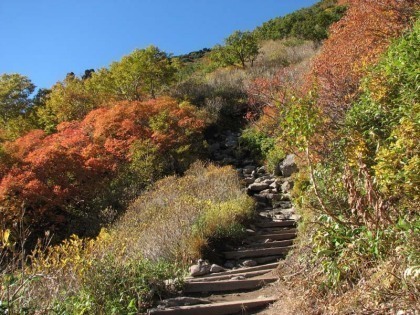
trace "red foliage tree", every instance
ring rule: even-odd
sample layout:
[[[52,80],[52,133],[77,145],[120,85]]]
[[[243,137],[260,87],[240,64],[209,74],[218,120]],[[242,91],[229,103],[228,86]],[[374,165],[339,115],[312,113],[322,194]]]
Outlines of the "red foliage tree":
[[[12,224],[21,214],[24,209],[28,222],[37,225],[44,224],[49,228],[56,223],[63,223],[63,214],[70,209],[77,208],[82,212],[85,201],[93,198],[98,191],[108,185],[120,166],[130,162],[130,149],[132,144],[138,140],[151,139],[160,149],[162,154],[169,153],[172,149],[194,140],[204,125],[203,121],[197,118],[194,107],[187,105],[179,105],[174,99],[162,98],[144,102],[123,102],[112,104],[107,108],[103,108],[92,111],[83,121],[65,122],[58,125],[56,134],[47,135],[42,131],[36,130],[13,142],[6,143],[4,147],[7,154],[12,157],[13,161],[0,178],[0,195],[1,219]]]

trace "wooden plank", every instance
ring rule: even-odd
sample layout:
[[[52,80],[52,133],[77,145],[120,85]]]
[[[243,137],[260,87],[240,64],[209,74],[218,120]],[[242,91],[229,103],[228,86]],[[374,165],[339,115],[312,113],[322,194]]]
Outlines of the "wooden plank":
[[[207,281],[212,280],[210,281],[226,280],[230,279],[233,277],[237,277],[241,276],[246,278],[250,278],[267,274],[271,272],[276,269],[268,269],[264,270],[260,270],[247,272],[235,274],[228,274],[216,276],[204,278],[192,278],[187,281],[190,282],[200,282]]]
[[[250,300],[246,300],[223,302],[217,303],[196,305],[190,306],[183,306],[171,308],[163,309],[155,309],[148,312],[149,315],[217,315],[226,315],[239,312],[246,311],[267,306],[272,303],[278,300],[274,297],[268,297],[266,298],[259,298]]]
[[[225,292],[243,290],[249,290],[256,289],[260,288],[266,284],[274,282],[278,280],[278,277],[269,277],[265,278],[257,279],[235,280],[207,281],[199,282],[189,282],[185,283],[183,293],[202,293],[221,292]]]
[[[251,236],[250,239],[257,240],[261,240],[270,239],[274,241],[283,240],[288,240],[296,238],[297,234],[295,233],[276,233],[274,234],[264,234]]]
[[[293,245],[294,241],[292,240],[283,240],[281,241],[275,241],[264,243],[253,243],[246,246],[244,247],[247,249],[256,248],[263,248],[278,247],[282,247],[289,246]]]
[[[264,228],[281,227],[295,227],[296,225],[296,221],[292,220],[286,220],[282,221],[278,221],[264,222],[256,223],[255,225],[258,227]]]
[[[224,272],[216,273],[211,274],[199,277],[190,277],[186,278],[186,282],[190,279],[210,279],[214,277],[225,275],[234,275],[247,272],[260,271],[260,270],[275,269],[278,267],[278,262],[274,263],[266,264],[252,267],[244,267],[236,269],[229,270]]]
[[[292,247],[288,246],[290,247],[278,247],[266,248],[252,249],[242,250],[236,251],[224,252],[224,255],[226,259],[235,259],[250,258],[259,257],[272,256],[284,254],[288,253]]]

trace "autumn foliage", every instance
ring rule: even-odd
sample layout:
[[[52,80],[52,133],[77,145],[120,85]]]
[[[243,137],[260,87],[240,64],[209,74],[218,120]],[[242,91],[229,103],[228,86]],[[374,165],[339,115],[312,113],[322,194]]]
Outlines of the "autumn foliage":
[[[97,109],[89,113],[83,121],[64,122],[58,125],[56,133],[49,135],[40,130],[35,130],[23,137],[4,145],[3,159],[8,162],[2,171],[0,185],[0,194],[1,220],[8,225],[13,224],[24,210],[27,223],[43,228],[57,228],[68,219],[68,215],[74,215],[88,211],[96,211],[88,200],[94,200],[100,191],[108,188],[112,179],[117,175],[120,169],[131,162],[132,147],[135,142],[149,140],[157,149],[157,154],[165,155],[169,160],[177,148],[201,139],[196,135],[203,127],[203,122],[197,117],[195,108],[188,104],[179,104],[168,97],[144,102],[127,101],[111,104],[106,108]]]
[[[348,109],[352,101],[357,96],[359,81],[366,73],[368,67],[374,63],[389,45],[392,40],[400,35],[407,26],[409,21],[413,14],[416,1],[412,0],[399,1],[395,0],[350,0],[344,1],[349,7],[344,17],[338,22],[332,25],[329,31],[330,37],[324,43],[321,54],[313,61],[312,72],[308,78],[308,88],[312,87],[313,83],[317,83],[319,95],[319,104],[327,115],[333,120],[342,118],[343,112]]]
[[[328,152],[328,146],[335,136],[342,123],[346,112],[350,107],[353,101],[358,97],[360,82],[362,78],[394,39],[398,37],[409,25],[416,8],[416,1],[409,1],[386,0],[382,1],[358,0],[339,1],[339,4],[348,6],[345,16],[339,21],[332,25],[329,31],[329,38],[325,41],[319,54],[312,60],[310,65],[306,70],[302,69],[302,65],[295,65],[280,69],[274,76],[254,79],[247,89],[249,101],[254,105],[254,110],[258,113],[265,113],[259,123],[269,128],[274,124],[281,125],[277,130],[278,135],[282,132],[285,116],[299,102],[293,101],[293,97],[300,98],[305,97],[310,91],[319,116],[319,121],[323,126],[311,139],[314,148],[319,152]],[[256,116],[254,112],[247,115],[252,119]],[[268,106],[270,110],[261,110]]]

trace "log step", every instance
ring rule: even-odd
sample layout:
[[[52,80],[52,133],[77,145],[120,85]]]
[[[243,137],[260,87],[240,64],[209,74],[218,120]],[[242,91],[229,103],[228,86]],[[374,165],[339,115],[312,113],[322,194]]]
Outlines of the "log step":
[[[258,271],[265,270],[269,270],[276,269],[280,263],[276,262],[274,263],[260,265],[252,267],[245,267],[226,271],[218,273],[214,273],[207,275],[199,277],[192,277],[186,278],[186,281],[189,281],[191,279],[207,279],[211,280],[214,276],[215,277],[226,275],[235,275],[243,273]]]
[[[225,292],[243,290],[247,290],[258,289],[265,285],[265,284],[274,282],[278,280],[278,277],[271,276],[266,278],[257,279],[237,280],[206,281],[198,282],[189,282],[185,283],[183,293],[202,293],[221,292]]]
[[[296,238],[297,234],[294,232],[290,233],[289,231],[288,233],[284,233],[266,234],[254,235],[250,237],[250,239],[255,240],[261,240],[270,239],[274,241],[283,240],[288,240]]]
[[[193,278],[189,279],[188,282],[196,282],[211,281],[228,280],[232,278],[233,277],[239,277],[241,276],[245,278],[250,278],[267,274],[271,272],[276,269],[268,269],[264,270],[260,270],[241,273],[220,275],[211,277]]]
[[[245,312],[253,309],[260,308],[267,306],[277,300],[275,297],[269,297],[267,298],[260,298],[249,300],[236,301],[224,302],[209,304],[204,304],[189,306],[181,306],[172,308],[162,309],[155,309],[148,312],[149,315],[216,315],[227,315],[241,312]]]
[[[296,221],[292,220],[283,220],[285,221],[280,221],[262,222],[254,224],[258,227],[263,228],[284,227],[296,227]]]
[[[283,240],[281,241],[275,241],[264,243],[253,243],[245,246],[246,249],[268,248],[275,247],[284,247],[293,245],[294,240]]]
[[[262,257],[278,255],[287,254],[288,252],[292,247],[273,247],[271,248],[249,249],[236,251],[224,252],[224,255],[226,259],[240,259],[247,258]]]
[[[284,259],[285,257],[284,253],[283,255],[270,256],[264,257],[260,257],[251,259],[257,262],[257,264],[261,264],[277,262],[281,259]]]

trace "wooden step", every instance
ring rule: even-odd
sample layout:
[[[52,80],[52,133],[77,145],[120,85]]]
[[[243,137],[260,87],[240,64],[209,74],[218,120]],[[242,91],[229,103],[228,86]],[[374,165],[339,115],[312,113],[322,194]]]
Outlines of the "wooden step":
[[[267,234],[278,234],[291,233],[295,233],[298,231],[294,228],[286,228],[282,227],[278,228],[273,227],[275,228],[266,228],[260,229],[256,231],[248,230],[247,233],[250,236],[260,235]]]
[[[275,241],[264,243],[254,243],[247,245],[246,245],[244,249],[252,249],[263,248],[280,247],[284,247],[293,245],[294,240],[283,240],[281,241]]]
[[[282,255],[269,256],[263,257],[259,257],[253,258],[251,259],[258,263],[256,264],[262,264],[273,263],[277,262],[282,259],[284,259],[286,255],[284,254]],[[247,259],[242,259],[242,261],[249,260]]]
[[[292,220],[285,220],[281,221],[277,221],[265,222],[261,222],[254,224],[258,227],[263,228],[284,227],[295,227],[296,225],[296,221]]]
[[[297,234],[296,233],[292,233],[288,232],[287,233],[283,233],[267,234],[254,235],[249,237],[249,239],[254,240],[263,240],[270,239],[274,241],[284,240],[288,240],[296,238]]]
[[[272,234],[289,233],[295,233],[297,232],[296,228],[278,227],[272,227],[270,228],[264,228],[258,229],[254,235],[265,234]]]
[[[186,281],[189,281],[191,279],[211,279],[215,277],[226,275],[235,275],[243,273],[257,271],[275,269],[278,267],[279,263],[277,262],[275,263],[265,264],[252,267],[244,267],[236,269],[226,271],[218,273],[214,273],[207,275],[199,277],[190,277],[186,278]]]
[[[271,272],[276,269],[268,269],[264,270],[260,270],[241,273],[233,274],[228,274],[210,277],[195,278],[191,278],[186,281],[190,282],[195,282],[212,281],[227,280],[232,278],[233,277],[239,277],[250,278],[267,274]]]
[[[288,246],[290,247],[275,247],[269,248],[251,249],[235,251],[224,252],[224,255],[226,259],[237,259],[250,258],[259,257],[272,256],[286,254],[289,252],[292,247]]]
[[[245,300],[224,302],[208,304],[204,304],[189,306],[182,306],[164,309],[155,309],[148,312],[149,315],[227,315],[236,313],[243,312],[257,308],[261,308],[266,306],[278,300],[274,297],[269,297],[267,298],[260,298],[249,300]]]
[[[271,276],[269,277],[258,279],[234,280],[207,281],[197,282],[189,282],[185,283],[183,293],[203,293],[220,292],[224,292],[244,290],[251,290],[260,288],[266,284],[274,282],[278,280],[278,277]]]

